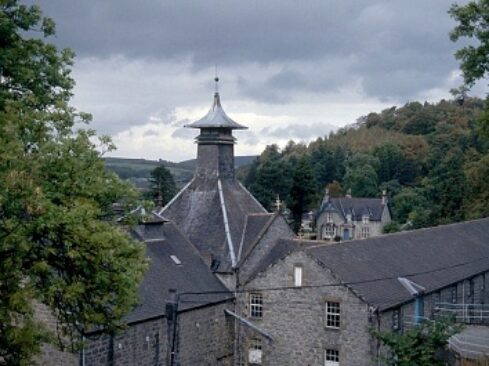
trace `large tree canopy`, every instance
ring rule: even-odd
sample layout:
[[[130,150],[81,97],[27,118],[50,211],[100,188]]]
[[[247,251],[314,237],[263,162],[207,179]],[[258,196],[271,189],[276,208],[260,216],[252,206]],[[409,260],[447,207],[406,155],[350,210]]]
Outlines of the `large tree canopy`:
[[[451,41],[457,41],[462,38],[467,38],[471,40],[470,44],[457,51],[455,55],[458,60],[460,60],[460,65],[466,85],[460,90],[463,95],[468,88],[472,87],[476,81],[487,77],[489,70],[489,0],[474,0],[462,6],[455,4],[450,8],[449,13],[456,21],[457,25],[450,34]],[[486,98],[486,107],[484,115],[481,118],[481,129],[484,135],[489,136],[489,102]]]
[[[36,320],[35,311],[37,304],[45,304],[58,319],[61,333],[59,339],[75,342],[84,330],[96,327],[107,332],[121,328],[121,318],[136,301],[136,289],[145,267],[144,248],[126,235],[115,223],[113,202],[123,202],[133,191],[113,174],[107,172],[94,143],[96,133],[83,127],[90,115],[76,112],[69,104],[73,82],[70,76],[73,54],[70,50],[59,50],[44,40],[55,32],[53,20],[43,17],[38,7],[29,7],[18,4],[16,0],[0,0],[0,351],[0,364],[17,365],[31,365],[33,355],[40,350],[41,343],[55,339]],[[100,150],[114,148],[108,138],[100,138]]]

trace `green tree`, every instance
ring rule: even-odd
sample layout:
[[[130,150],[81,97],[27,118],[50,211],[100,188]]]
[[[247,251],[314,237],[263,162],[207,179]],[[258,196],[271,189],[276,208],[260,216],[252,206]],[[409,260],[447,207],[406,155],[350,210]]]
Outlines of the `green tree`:
[[[343,187],[352,191],[352,195],[358,197],[375,197],[379,195],[378,184],[379,184],[377,172],[380,167],[379,159],[369,154],[361,153],[356,153],[351,159],[348,164],[344,178]]]
[[[313,171],[311,165],[305,156],[299,160],[294,172],[289,198],[289,206],[291,210],[294,221],[293,229],[297,233],[299,230],[301,225],[302,215],[311,205],[316,197],[316,191],[317,187]]]
[[[162,165],[155,168],[150,174],[151,194],[152,198],[156,204],[163,206],[170,201],[172,197],[176,194],[177,190],[173,177],[168,169]]]
[[[409,219],[412,212],[417,211],[419,212],[427,209],[429,205],[428,201],[419,189],[404,187],[398,194],[393,197],[392,202],[395,217],[398,222],[402,223],[406,223]]]
[[[260,156],[258,165],[255,174],[255,180],[249,187],[251,192],[266,208],[270,209],[278,194],[282,200],[286,200],[290,191],[292,178],[287,165],[283,160],[277,145],[271,145],[266,147],[265,151]]]
[[[462,38],[470,38],[472,42],[455,53],[455,57],[459,60],[465,83],[465,91],[474,85],[477,80],[487,77],[489,69],[489,24],[487,20],[489,16],[489,0],[474,0],[462,6],[455,4],[450,8],[449,13],[457,23],[456,27],[451,31],[450,36],[451,40],[455,42]],[[480,119],[482,133],[489,138],[489,101],[487,98],[485,110]]]
[[[40,351],[41,343],[55,340],[36,319],[35,312],[37,304],[45,304],[59,320],[60,340],[75,341],[84,330],[96,327],[103,331],[114,331],[122,326],[122,316],[136,303],[136,291],[145,267],[144,248],[115,225],[114,202],[124,203],[125,198],[134,194],[131,188],[105,169],[101,156],[93,142],[96,136],[92,130],[75,127],[79,122],[88,122],[89,115],[77,112],[68,104],[74,82],[70,76],[73,54],[70,50],[59,50],[38,36],[40,31],[44,38],[54,34],[54,22],[43,17],[38,7],[19,5],[16,0],[0,1],[0,63],[1,67],[0,98],[0,365],[33,365],[32,356]],[[108,138],[100,138],[101,151],[114,148]],[[36,37],[30,37],[31,31],[36,31]]]
[[[460,331],[461,327],[449,320],[443,319],[438,321],[427,321],[417,326],[402,333],[392,332],[384,332],[372,331],[373,335],[390,349],[391,355],[383,358],[387,365],[398,366],[441,366],[447,364],[438,357],[438,352],[446,346],[450,337]]]

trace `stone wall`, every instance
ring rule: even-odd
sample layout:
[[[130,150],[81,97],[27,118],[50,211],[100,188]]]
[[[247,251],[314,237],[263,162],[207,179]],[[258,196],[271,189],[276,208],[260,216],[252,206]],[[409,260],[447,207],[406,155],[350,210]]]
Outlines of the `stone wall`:
[[[67,351],[63,352],[55,346],[50,344],[44,344],[42,348],[42,353],[36,358],[36,362],[40,365],[56,365],[77,366],[79,363],[79,357],[78,353],[74,353]],[[55,334],[57,326],[57,320],[47,306],[40,304],[36,304],[35,309],[36,319],[44,324],[45,327]]]
[[[223,303],[179,313],[176,345],[177,349],[177,356],[175,364],[183,366],[190,365],[231,366],[232,362],[233,338],[233,320],[224,314],[224,309],[233,309],[233,301]],[[146,366],[165,365],[168,349],[167,322],[165,318],[159,318],[130,325],[125,332],[114,337],[102,336],[97,339],[90,340],[84,350],[84,361],[86,366],[124,366],[135,365]]]
[[[374,364],[372,356],[372,342],[368,331],[372,326],[369,308],[360,299],[344,286],[324,287],[313,288],[295,288],[261,291],[263,298],[263,319],[251,319],[249,302],[250,293],[238,294],[238,307],[240,315],[244,317],[273,337],[273,341],[268,341],[257,333],[242,325],[239,339],[241,360],[247,362],[248,347],[253,338],[262,338],[263,355],[262,364],[282,366],[291,365],[324,365],[325,351],[329,349],[339,351],[340,362],[341,366],[365,366]],[[276,288],[293,286],[293,276],[294,266],[301,265],[303,273],[303,286],[332,283],[338,283],[332,274],[303,252],[295,252],[277,263],[247,284],[247,288],[256,289]],[[340,302],[340,329],[334,329],[326,327],[325,308],[327,301]]]

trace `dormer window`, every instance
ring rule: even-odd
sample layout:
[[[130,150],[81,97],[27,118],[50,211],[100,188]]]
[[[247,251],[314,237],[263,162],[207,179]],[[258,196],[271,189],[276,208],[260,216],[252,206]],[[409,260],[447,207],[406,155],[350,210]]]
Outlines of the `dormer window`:
[[[346,215],[347,222],[351,222],[352,220],[352,216],[350,213]]]

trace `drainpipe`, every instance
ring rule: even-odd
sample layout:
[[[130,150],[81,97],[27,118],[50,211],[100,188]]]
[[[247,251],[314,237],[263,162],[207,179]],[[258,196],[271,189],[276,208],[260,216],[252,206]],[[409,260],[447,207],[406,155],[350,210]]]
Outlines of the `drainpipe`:
[[[233,366],[239,366],[240,357],[239,336],[240,338],[239,329],[239,322],[234,318],[234,330],[233,353]],[[238,300],[237,296],[240,284],[239,281],[239,268],[235,267],[234,269],[235,275],[235,280],[234,303],[234,312],[238,315]]]
[[[165,309],[165,314],[167,321],[167,349],[166,366],[173,366],[175,359],[176,333],[177,326],[178,296],[176,289],[169,289],[170,296],[170,300],[166,302]]]
[[[426,289],[422,286],[408,279],[403,277],[399,277],[398,280],[403,287],[410,293],[410,295],[414,297],[415,301],[415,313],[414,315],[416,324],[420,324],[422,319],[424,310],[423,295]]]

